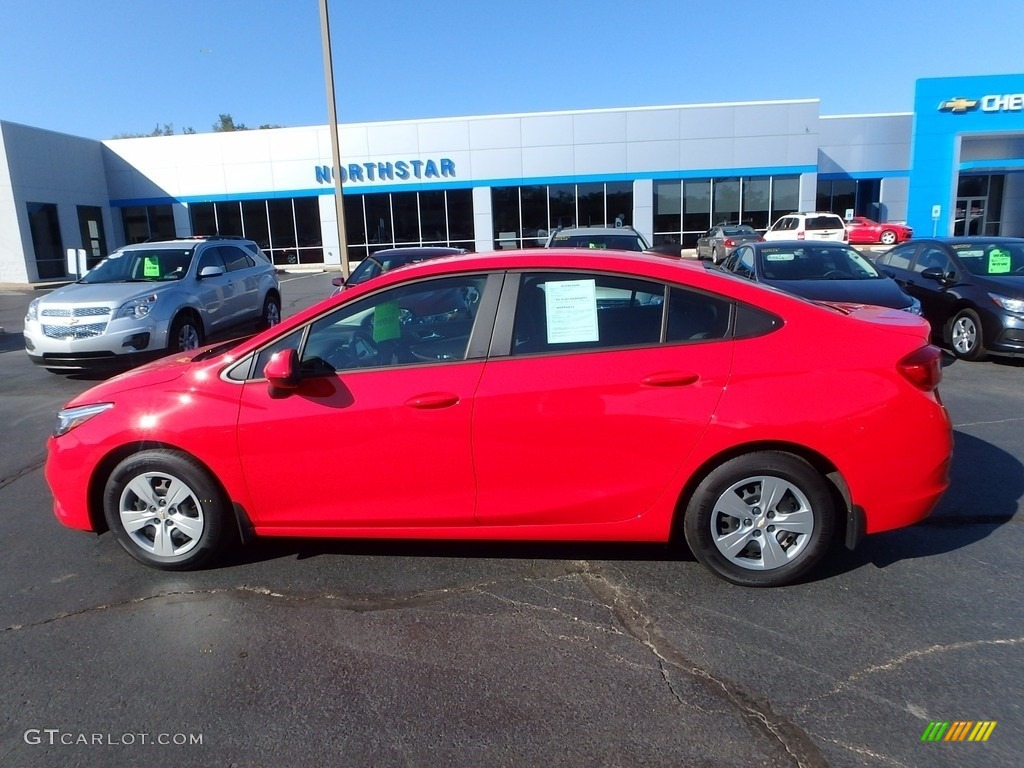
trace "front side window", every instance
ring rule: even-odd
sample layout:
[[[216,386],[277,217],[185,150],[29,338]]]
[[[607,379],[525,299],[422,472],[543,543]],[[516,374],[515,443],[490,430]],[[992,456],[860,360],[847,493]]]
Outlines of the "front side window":
[[[473,275],[444,278],[403,285],[343,306],[312,324],[300,353],[301,368],[304,375],[324,375],[347,370],[414,364],[461,361],[466,359],[469,343],[486,277]]]
[[[917,249],[917,245],[913,244],[908,246],[895,248],[881,255],[876,261],[877,265],[891,267],[901,269],[909,269],[912,256]]]

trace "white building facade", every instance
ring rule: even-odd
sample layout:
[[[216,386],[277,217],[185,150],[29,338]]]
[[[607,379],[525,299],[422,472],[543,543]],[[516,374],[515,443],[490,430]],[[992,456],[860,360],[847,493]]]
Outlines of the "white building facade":
[[[784,213],[815,209],[912,224],[919,234],[953,234],[958,227],[998,234],[1024,234],[1019,204],[1024,192],[1024,111],[1007,108],[994,115],[980,111],[986,89],[1008,96],[996,105],[1015,107],[1014,93],[1024,93],[1024,76],[919,80],[915,113],[821,117],[817,100],[670,106],[341,125],[341,169],[332,169],[329,128],[322,126],[95,141],[0,121],[0,282],[33,283],[67,278],[66,249],[85,249],[90,266],[119,245],[155,238],[209,234],[240,235],[257,241],[278,265],[340,265],[334,198],[336,173],[342,177],[346,239],[352,262],[380,248],[408,245],[455,245],[478,251],[539,246],[558,226],[631,224],[655,244],[678,243],[687,248],[714,223],[740,221],[763,230]],[[935,107],[934,93],[949,93],[936,103],[959,98],[979,104],[974,115]],[[955,145],[936,169],[929,154],[947,145]],[[916,177],[924,191],[915,199]]]

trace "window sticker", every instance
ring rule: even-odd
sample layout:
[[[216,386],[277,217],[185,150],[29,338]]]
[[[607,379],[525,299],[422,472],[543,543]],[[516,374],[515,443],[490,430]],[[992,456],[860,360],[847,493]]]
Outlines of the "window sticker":
[[[988,261],[988,274],[992,275],[997,274],[1007,274],[1011,272],[1011,255],[1009,251],[998,249],[993,249],[989,252]]]
[[[545,284],[545,306],[547,325],[547,342],[553,344],[562,343],[591,342],[599,340],[597,312],[596,284],[594,279],[552,281]]]
[[[763,255],[766,261],[777,262],[793,261],[796,256],[792,253],[767,252]]]
[[[158,258],[150,256],[145,256],[143,262],[143,276],[149,278],[160,278],[160,270]]]
[[[391,340],[399,338],[401,334],[399,316],[399,308],[396,301],[388,301],[375,306],[373,317],[373,340],[377,342]]]

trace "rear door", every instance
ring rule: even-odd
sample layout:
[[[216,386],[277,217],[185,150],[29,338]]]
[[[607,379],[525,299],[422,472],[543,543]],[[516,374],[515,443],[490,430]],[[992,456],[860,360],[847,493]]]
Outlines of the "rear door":
[[[259,291],[259,275],[263,271],[252,256],[239,246],[233,245],[219,245],[218,249],[223,260],[229,279],[228,294],[226,298],[228,305],[230,322],[235,323],[256,320],[262,311],[262,298]]]
[[[732,304],[721,299],[650,281],[587,272],[533,273],[509,276],[498,317],[509,318],[504,335],[496,333],[491,355],[477,390],[473,424],[473,451],[478,487],[477,521],[487,525],[589,526],[638,518],[655,503],[710,421],[723,392],[731,366],[733,343],[727,339]],[[595,531],[580,531],[592,539]]]

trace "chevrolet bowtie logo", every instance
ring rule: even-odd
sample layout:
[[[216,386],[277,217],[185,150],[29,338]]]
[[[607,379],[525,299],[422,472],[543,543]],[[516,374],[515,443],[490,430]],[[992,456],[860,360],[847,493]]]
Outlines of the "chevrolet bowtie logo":
[[[939,111],[944,111],[956,114],[972,111],[978,108],[980,101],[961,97],[957,97],[946,101],[940,102]]]

